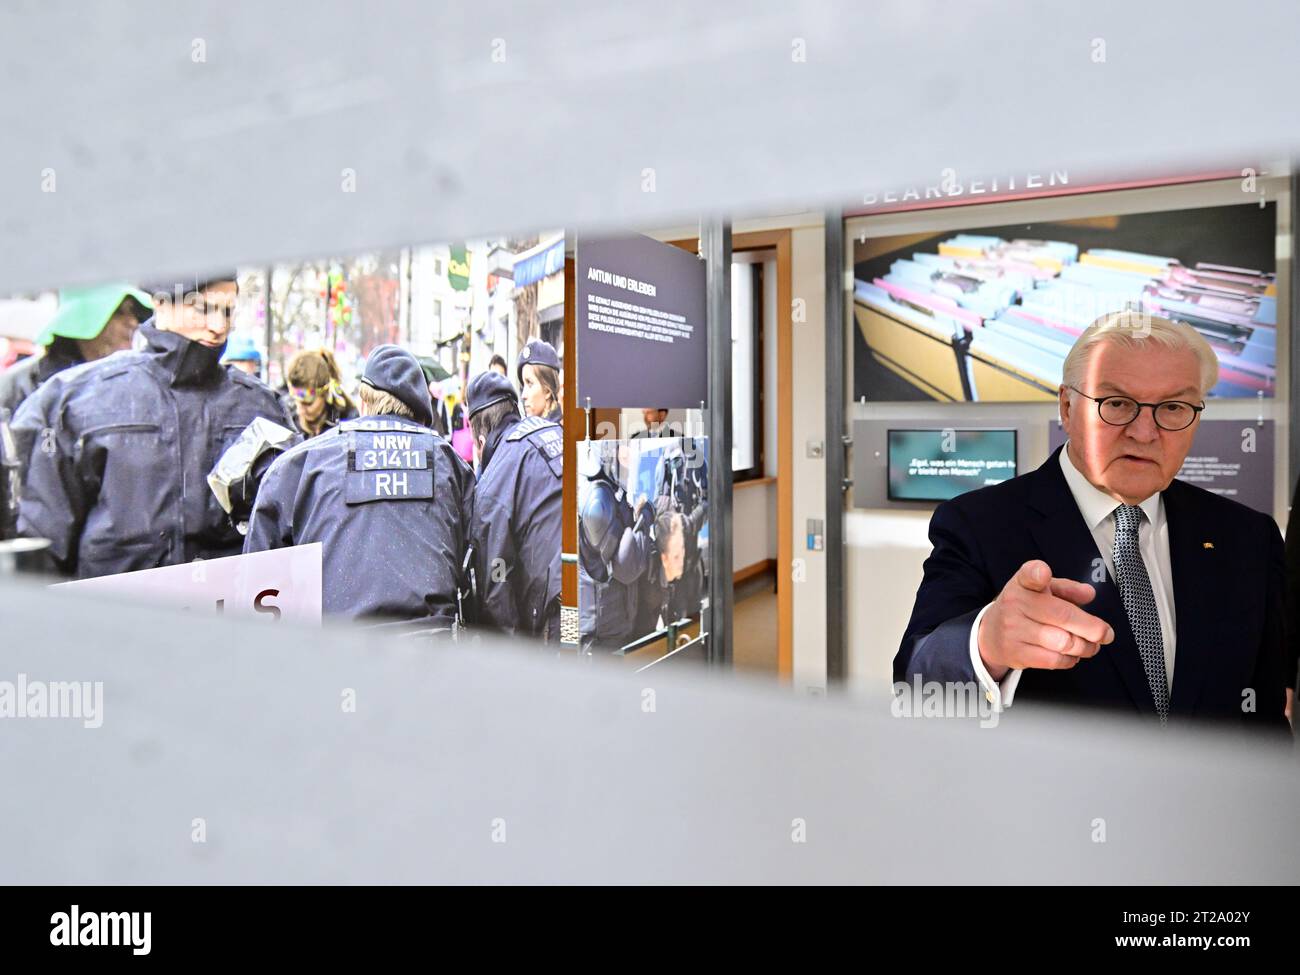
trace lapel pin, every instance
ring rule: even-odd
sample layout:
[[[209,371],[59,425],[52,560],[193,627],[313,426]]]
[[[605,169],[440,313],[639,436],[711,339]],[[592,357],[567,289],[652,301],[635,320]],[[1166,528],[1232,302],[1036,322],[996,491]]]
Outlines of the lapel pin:
[[[1208,549],[1210,550],[1214,549],[1214,544],[1210,541],[1204,541],[1202,544],[1204,549]]]

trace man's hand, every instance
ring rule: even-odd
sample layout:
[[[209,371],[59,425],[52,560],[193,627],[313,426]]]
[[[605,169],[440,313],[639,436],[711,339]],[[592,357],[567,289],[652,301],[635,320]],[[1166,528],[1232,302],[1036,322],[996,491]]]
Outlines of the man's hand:
[[[1103,620],[1080,609],[1095,598],[1095,591],[1091,585],[1067,579],[1052,578],[1050,566],[1040,560],[1032,560],[1023,564],[982,617],[977,639],[981,658],[993,679],[999,682],[1011,668],[1070,669],[1081,659],[1094,656],[1102,645],[1114,641],[1113,629]]]
[[[648,533],[654,520],[655,509],[643,493],[637,501],[634,510],[633,520],[634,530],[644,533]]]

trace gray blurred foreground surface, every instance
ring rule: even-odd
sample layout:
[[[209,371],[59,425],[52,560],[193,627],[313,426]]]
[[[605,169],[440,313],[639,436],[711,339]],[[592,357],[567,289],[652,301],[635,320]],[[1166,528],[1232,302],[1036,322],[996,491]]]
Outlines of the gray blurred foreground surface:
[[[944,181],[1019,180],[1067,171],[1071,184],[1217,168],[1266,170],[1298,149],[1300,104],[1293,96],[1300,7],[1291,0],[1225,5],[1204,0],[1091,0],[1086,5],[993,0],[964,4],[919,0],[744,0],[471,4],[339,0],[102,0],[93,4],[46,1],[0,4],[0,292],[91,282],[562,226],[582,231],[660,227],[716,213],[852,204]]]
[[[1300,795],[1292,757],[1218,737],[1173,738],[1093,716],[1064,720],[1016,708],[993,730],[967,722],[891,718],[884,698],[874,703],[794,699],[789,691],[693,671],[639,674],[507,646],[417,648],[354,631],[297,631],[98,603],[6,582],[0,585],[0,679],[104,681],[103,726],[92,730],[71,719],[0,718],[0,880],[10,883],[481,883],[514,882],[1244,883],[1294,881],[1300,854],[1293,817]],[[206,823],[206,843],[191,841],[196,817]],[[340,706],[346,688],[355,690],[355,714]],[[794,841],[801,819],[807,842]],[[1103,819],[1106,842],[1093,840]]]

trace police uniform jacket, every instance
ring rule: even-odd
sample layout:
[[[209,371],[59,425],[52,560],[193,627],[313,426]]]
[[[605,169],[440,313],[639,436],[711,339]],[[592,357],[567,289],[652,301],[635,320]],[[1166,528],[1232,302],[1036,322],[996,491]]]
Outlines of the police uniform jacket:
[[[579,530],[579,594],[580,632],[583,638],[620,646],[641,635],[635,631],[639,600],[640,581],[647,569],[651,546],[648,535],[633,524],[633,510],[621,488],[602,473],[593,479],[589,491],[605,493],[604,503],[614,512],[610,530],[618,533],[619,541],[607,563],[588,541],[583,531]]]
[[[0,409],[8,409],[13,415],[23,401],[43,383],[55,374],[84,362],[78,347],[72,340],[57,338],[38,356],[33,356],[15,364],[0,374]]]
[[[550,420],[536,417],[508,421],[491,432],[481,456],[473,528],[480,622],[513,633],[558,638],[561,569],[562,469],[563,437],[561,428]]]
[[[345,617],[427,622],[449,626],[455,620],[470,513],[474,502],[473,473],[438,433],[401,416],[370,416],[347,421],[286,451],[271,465],[260,484],[243,549],[246,553],[317,542],[323,544],[322,606],[325,613]]]
[[[151,320],[139,328],[140,347],[59,372],[22,403],[13,425],[28,465],[18,525],[20,535],[49,538],[51,555],[61,571],[83,578],[238,554],[243,541],[207,484],[206,477],[221,454],[257,416],[288,426],[292,424],[273,390],[255,378],[219,363],[221,348],[210,349],[176,334],[154,328]]]

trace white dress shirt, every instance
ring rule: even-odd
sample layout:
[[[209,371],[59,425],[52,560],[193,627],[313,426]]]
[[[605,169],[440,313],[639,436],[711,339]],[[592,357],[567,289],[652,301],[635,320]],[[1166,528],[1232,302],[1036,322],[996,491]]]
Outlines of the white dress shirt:
[[[1138,547],[1149,577],[1163,635],[1166,678],[1172,694],[1174,672],[1176,633],[1172,574],[1167,522],[1161,494],[1157,492],[1140,503],[1144,516],[1139,528]],[[1113,557],[1115,528],[1114,512],[1120,503],[1091,484],[1071,461],[1067,445],[1060,453],[1060,462],[1068,487],[1105,563],[1110,579],[1115,580]],[[994,681],[981,659],[978,647],[979,626],[989,606],[985,606],[976,617],[971,629],[969,648],[973,667],[982,689],[996,712],[1011,706],[1022,670],[1010,669],[1000,682]]]

